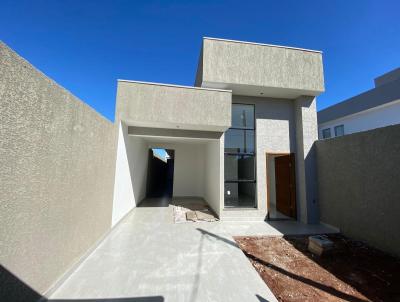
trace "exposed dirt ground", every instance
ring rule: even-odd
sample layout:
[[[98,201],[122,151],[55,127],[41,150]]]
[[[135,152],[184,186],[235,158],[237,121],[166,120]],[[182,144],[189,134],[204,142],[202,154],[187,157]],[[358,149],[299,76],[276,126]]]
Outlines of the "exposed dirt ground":
[[[314,255],[307,250],[308,236],[268,237],[235,237],[235,240],[279,301],[400,301],[400,259],[394,258],[375,249],[369,247],[362,243],[350,240],[340,235],[328,235],[329,239],[333,241],[336,247],[330,252],[320,257]]]

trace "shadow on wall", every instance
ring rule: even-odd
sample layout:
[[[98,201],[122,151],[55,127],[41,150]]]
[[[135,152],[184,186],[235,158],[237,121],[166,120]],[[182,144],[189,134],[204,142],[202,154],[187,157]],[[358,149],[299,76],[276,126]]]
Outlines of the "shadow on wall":
[[[130,302],[163,302],[165,299],[161,296],[139,297],[113,298],[82,299],[48,299],[37,292],[17,277],[4,267],[5,266],[0,265],[0,301],[15,302],[61,302]]]
[[[306,196],[307,218],[307,223],[314,224],[318,224],[320,219],[319,214],[318,196],[317,187],[317,178],[316,153],[316,145],[314,141],[311,148],[304,161],[305,168],[306,190]]]
[[[0,301],[38,301],[42,296],[14,275],[4,267],[0,264]]]

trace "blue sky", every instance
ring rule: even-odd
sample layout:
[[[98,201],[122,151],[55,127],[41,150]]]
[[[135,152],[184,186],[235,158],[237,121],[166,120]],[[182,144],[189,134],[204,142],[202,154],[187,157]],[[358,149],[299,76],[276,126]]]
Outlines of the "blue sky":
[[[165,158],[166,158],[167,154],[166,150],[164,149],[156,148],[154,148],[152,149],[154,153],[158,154],[160,157]]]
[[[400,66],[400,1],[333,1],[192,1],[77,1],[17,1],[1,0],[0,19],[0,38],[39,69],[108,118],[114,120],[115,99],[117,79],[126,79],[187,85],[193,85],[202,37],[206,36],[299,47],[324,51],[324,63],[326,90],[318,99],[318,109],[322,109],[332,104],[372,88],[374,77]]]

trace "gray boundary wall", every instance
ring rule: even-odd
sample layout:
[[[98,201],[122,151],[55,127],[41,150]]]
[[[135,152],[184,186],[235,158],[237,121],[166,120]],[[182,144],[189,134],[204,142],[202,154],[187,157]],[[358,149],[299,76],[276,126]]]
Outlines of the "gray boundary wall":
[[[318,184],[321,221],[339,228],[342,233],[352,238],[364,241],[384,251],[400,256],[400,125],[386,127],[336,138],[318,141],[316,145],[318,169]]]
[[[43,294],[97,242],[111,228],[111,222],[116,152],[117,127],[39,71],[0,41],[0,197],[0,262],[3,267],[38,293]],[[0,274],[0,284],[4,285],[5,274]]]

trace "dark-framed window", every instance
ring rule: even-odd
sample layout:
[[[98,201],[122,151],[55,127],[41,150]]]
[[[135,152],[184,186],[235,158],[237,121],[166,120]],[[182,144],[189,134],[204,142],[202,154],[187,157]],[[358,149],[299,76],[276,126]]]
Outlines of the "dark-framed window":
[[[322,132],[322,138],[324,139],[331,138],[331,129],[329,128],[325,128],[327,129],[323,129]]]
[[[342,124],[343,125],[339,125],[334,127],[335,137],[342,136],[344,135],[344,125]]]
[[[232,106],[232,127],[225,132],[224,166],[225,184],[225,207],[256,207],[256,170],[255,137],[255,106],[251,104],[242,104],[234,103]]]

